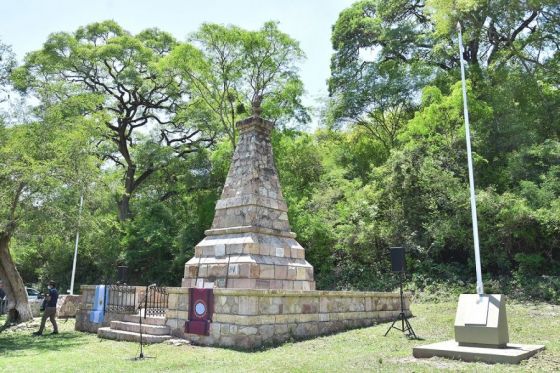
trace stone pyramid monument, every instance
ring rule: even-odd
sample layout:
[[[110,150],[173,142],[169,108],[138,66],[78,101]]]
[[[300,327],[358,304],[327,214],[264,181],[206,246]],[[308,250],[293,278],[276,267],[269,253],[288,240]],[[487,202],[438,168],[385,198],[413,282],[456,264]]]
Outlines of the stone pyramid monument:
[[[253,107],[253,116],[237,123],[239,139],[226,180],[220,200],[216,203],[215,215],[211,229],[205,231],[206,236],[195,248],[195,255],[186,263],[182,286],[186,287],[315,290],[315,285],[312,266],[306,261],[304,248],[295,240],[296,235],[291,230],[287,213],[287,205],[283,197],[274,161],[270,139],[273,123],[261,118],[259,107]]]

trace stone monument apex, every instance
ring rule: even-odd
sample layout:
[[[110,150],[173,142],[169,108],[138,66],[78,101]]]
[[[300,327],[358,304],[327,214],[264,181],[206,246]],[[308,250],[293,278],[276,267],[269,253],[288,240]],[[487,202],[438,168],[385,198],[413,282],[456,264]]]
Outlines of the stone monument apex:
[[[287,213],[287,206],[282,194],[279,180],[274,162],[270,137],[274,124],[260,117],[260,100],[258,96],[253,103],[253,115],[237,123],[239,139],[221,196],[216,205],[214,219],[211,229],[205,231],[206,236],[195,248],[195,255],[186,263],[182,287],[191,287],[314,290],[313,267],[306,261],[304,248],[295,240],[296,235],[291,230]]]

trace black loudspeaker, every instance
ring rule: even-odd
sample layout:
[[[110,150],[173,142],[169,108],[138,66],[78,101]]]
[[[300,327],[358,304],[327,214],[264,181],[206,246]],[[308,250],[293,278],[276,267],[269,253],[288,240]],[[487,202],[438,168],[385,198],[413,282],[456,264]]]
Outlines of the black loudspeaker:
[[[118,282],[122,284],[128,283],[127,282],[127,273],[128,267],[126,266],[117,266],[117,272]]]
[[[402,247],[392,247],[391,246],[390,251],[392,270],[394,272],[405,272],[405,249]]]

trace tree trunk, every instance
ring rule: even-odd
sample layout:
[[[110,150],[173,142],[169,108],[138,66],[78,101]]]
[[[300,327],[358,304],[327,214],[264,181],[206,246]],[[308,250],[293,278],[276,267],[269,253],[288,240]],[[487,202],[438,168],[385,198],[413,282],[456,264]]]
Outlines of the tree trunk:
[[[131,196],[134,190],[135,181],[136,165],[133,164],[131,160],[127,160],[127,167],[125,176],[124,185],[125,190],[118,202],[118,216],[120,221],[123,222],[130,218],[131,214],[130,209],[130,202]]]
[[[8,314],[6,325],[14,322],[18,323],[28,321],[33,319],[32,313],[28,301],[27,293],[25,286],[12,258],[9,249],[9,244],[12,236],[9,233],[4,232],[0,234],[0,277],[3,281],[3,283],[7,296],[8,302],[7,306]]]
[[[130,201],[133,194],[138,187],[140,185],[156,170],[153,166],[149,166],[135,179],[136,171],[136,166],[130,162],[130,166],[127,168],[125,180],[125,191],[118,202],[118,210],[119,220],[123,222],[132,217],[132,213],[130,209]]]
[[[130,210],[130,195],[128,194],[123,194],[117,204],[118,206],[118,217],[121,222],[123,222],[130,218],[131,215]]]

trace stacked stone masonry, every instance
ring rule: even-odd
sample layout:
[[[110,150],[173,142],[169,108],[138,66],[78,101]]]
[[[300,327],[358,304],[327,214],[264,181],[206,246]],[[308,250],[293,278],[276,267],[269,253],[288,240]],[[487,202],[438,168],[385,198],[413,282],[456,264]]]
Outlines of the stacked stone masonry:
[[[188,319],[189,303],[189,288],[167,288],[169,296],[165,322],[173,336],[187,339],[196,344],[250,349],[265,345],[277,344],[292,339],[302,339],[372,325],[376,323],[393,320],[400,313],[400,302],[399,295],[395,293],[363,292],[265,290],[237,289],[214,289],[214,313],[209,336],[203,336],[184,333],[185,323]],[[76,314],[76,330],[96,333],[100,327],[109,327],[112,321],[127,321],[128,315],[106,312],[104,324],[94,324],[89,321],[89,313],[92,308],[95,286],[82,286],[82,301]],[[410,316],[410,294],[405,294],[405,313]]]
[[[305,260],[305,250],[295,239],[295,235],[291,230],[287,213],[288,209],[282,194],[278,176],[275,168],[270,139],[273,123],[258,117],[251,117],[237,124],[240,136],[220,199],[217,203],[212,228],[206,231],[206,237],[195,248],[194,257],[186,263],[183,282],[184,287],[315,290],[313,267]]]
[[[380,322],[393,320],[400,312],[400,299],[398,294],[392,293],[361,292],[306,291],[230,289],[214,289],[214,314],[209,336],[202,336],[184,333],[184,325],[188,318],[188,288],[171,288],[169,292],[169,309],[167,313],[167,324],[174,336],[188,339],[194,344],[241,348],[248,349],[280,343],[292,339],[302,339],[370,325]],[[405,294],[405,313],[410,316],[410,295]]]

